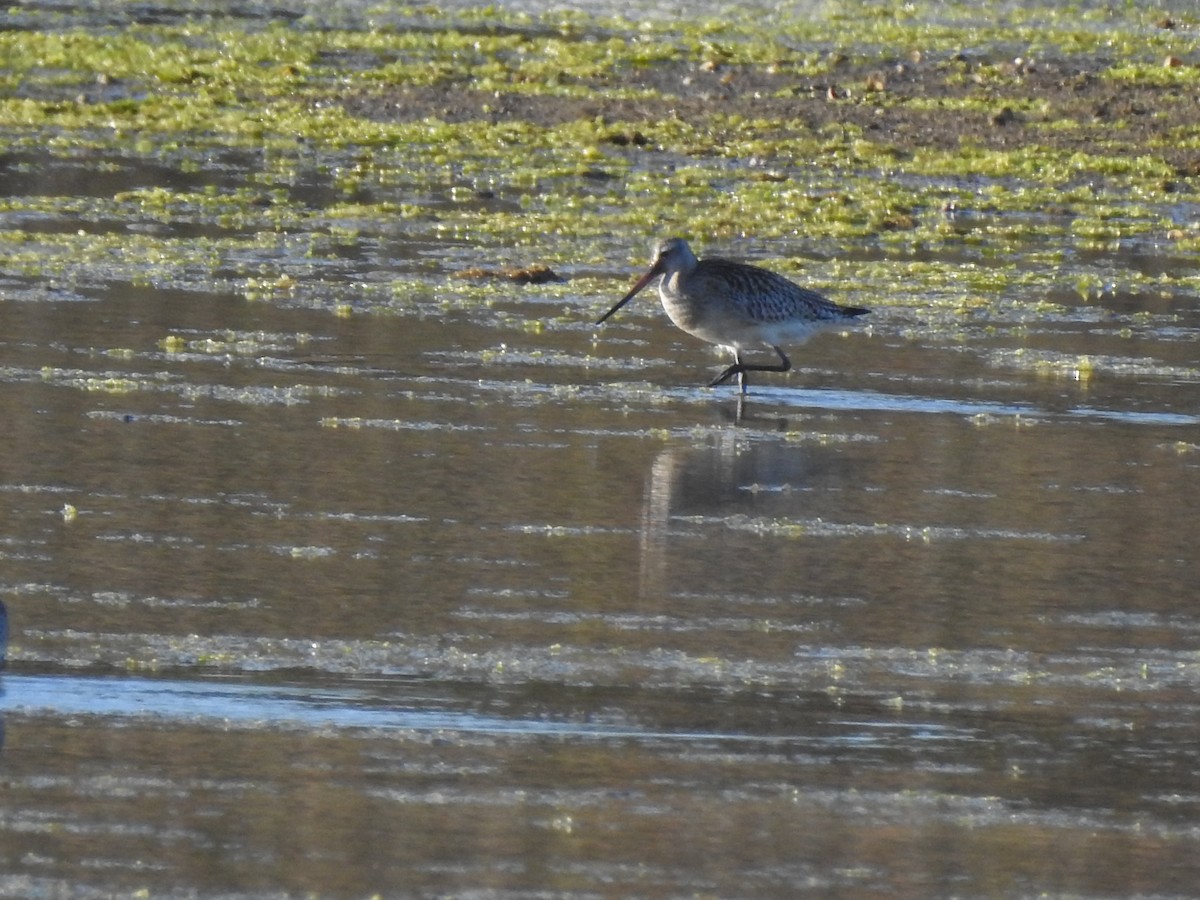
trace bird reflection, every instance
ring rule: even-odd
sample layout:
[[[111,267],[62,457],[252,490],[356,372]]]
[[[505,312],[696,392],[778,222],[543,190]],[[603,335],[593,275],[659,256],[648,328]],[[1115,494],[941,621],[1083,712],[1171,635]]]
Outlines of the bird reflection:
[[[748,400],[746,395],[738,393],[733,409],[721,408],[721,414],[726,420],[740,426],[750,426],[779,431],[786,431],[789,427],[789,420],[783,416],[759,413],[754,411],[752,402]]]
[[[640,555],[639,590],[642,597],[663,597],[673,583],[668,572],[672,538],[696,538],[686,530],[685,519],[719,520],[736,515],[779,515],[778,504],[784,504],[794,513],[793,489],[802,489],[821,473],[806,449],[794,443],[770,439],[736,427],[714,432],[699,443],[669,445],[660,452],[650,467],[645,488],[639,544]],[[738,411],[746,413],[739,401]]]

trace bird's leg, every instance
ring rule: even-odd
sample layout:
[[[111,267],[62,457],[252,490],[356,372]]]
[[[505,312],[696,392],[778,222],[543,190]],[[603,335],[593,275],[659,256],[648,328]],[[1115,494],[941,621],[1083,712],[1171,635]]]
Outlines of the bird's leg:
[[[779,366],[763,366],[751,367],[758,370],[765,371],[786,372],[790,370],[792,366],[791,362],[787,355],[783,352],[781,348],[777,346],[772,346],[779,357],[781,362]]]
[[[789,371],[792,366],[790,359],[778,346],[772,346],[780,359],[780,364],[776,365],[750,364],[743,362],[740,351],[735,348],[734,352],[735,362],[711,383],[709,387],[714,387],[724,383],[737,374],[741,393],[746,393],[747,383],[746,373],[750,371],[785,372]]]
[[[743,392],[738,394],[737,398],[735,414],[735,425],[741,425],[745,418],[746,394]]]
[[[716,387],[726,382],[735,375],[737,375],[741,393],[746,393],[746,384],[745,375],[746,367],[741,358],[740,351],[734,348],[734,363],[725,370],[715,380],[710,383],[709,387]]]

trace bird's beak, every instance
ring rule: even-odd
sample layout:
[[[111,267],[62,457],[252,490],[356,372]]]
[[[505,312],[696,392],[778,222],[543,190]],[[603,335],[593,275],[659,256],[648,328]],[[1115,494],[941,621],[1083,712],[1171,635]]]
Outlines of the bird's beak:
[[[632,299],[656,277],[661,274],[660,266],[656,263],[646,274],[642,276],[628,293],[602,316],[598,319],[596,324],[601,324]]]

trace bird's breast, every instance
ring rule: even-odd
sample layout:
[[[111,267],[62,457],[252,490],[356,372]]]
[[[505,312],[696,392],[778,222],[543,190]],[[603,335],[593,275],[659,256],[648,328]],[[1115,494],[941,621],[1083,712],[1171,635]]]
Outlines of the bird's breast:
[[[700,327],[708,315],[711,306],[702,294],[688,290],[678,277],[664,278],[660,290],[660,298],[667,315],[676,326],[686,331],[693,332]]]
[[[762,342],[754,332],[753,324],[745,319],[738,303],[728,296],[722,285],[712,286],[703,282],[682,284],[664,280],[660,293],[662,304],[670,320],[680,329],[706,342],[729,346],[749,346]]]

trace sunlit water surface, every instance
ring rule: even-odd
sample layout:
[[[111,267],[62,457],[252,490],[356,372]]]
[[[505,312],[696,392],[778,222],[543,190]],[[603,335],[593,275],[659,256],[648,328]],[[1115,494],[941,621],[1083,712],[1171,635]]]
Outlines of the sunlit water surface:
[[[147,890],[151,896],[854,896],[1193,896],[1200,879],[1200,582],[1194,529],[1200,491],[1196,297],[1157,300],[1135,320],[1136,297],[1071,298],[1050,280],[1040,289],[1059,311],[932,329],[867,292],[845,297],[813,267],[813,279],[839,300],[875,307],[870,327],[812,341],[789,376],[761,376],[743,405],[730,390],[701,387],[726,361],[672,329],[649,297],[598,330],[590,323],[630,284],[629,248],[646,236],[613,236],[610,296],[515,286],[496,303],[455,302],[459,268],[492,263],[487,253],[381,221],[323,256],[298,235],[202,272],[161,273],[134,259],[82,267],[67,281],[9,267],[0,274],[0,411],[8,437],[0,462],[0,580],[12,623],[8,667],[0,683],[5,741],[0,757],[0,896],[90,896]],[[100,196],[152,184],[250,182],[261,160],[231,153],[199,171],[53,156],[12,159],[5,195]],[[65,212],[18,226],[54,232],[221,233],[217,222],[126,222]],[[315,215],[337,195],[317,165],[290,189],[310,197]],[[244,275],[273,269],[295,280],[248,299]],[[1091,261],[1103,275],[1143,262],[1120,253]],[[372,314],[372,285],[398,286],[386,314]]]

